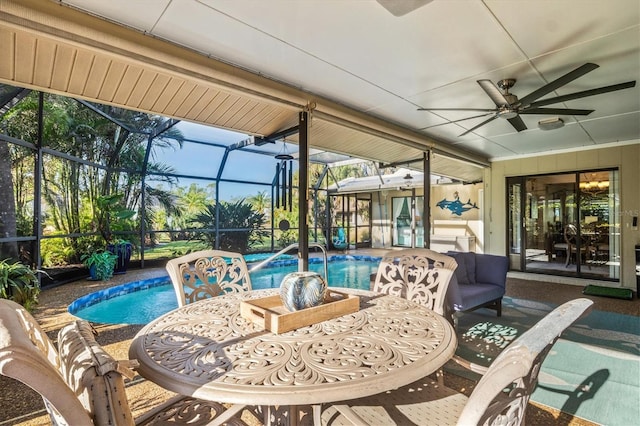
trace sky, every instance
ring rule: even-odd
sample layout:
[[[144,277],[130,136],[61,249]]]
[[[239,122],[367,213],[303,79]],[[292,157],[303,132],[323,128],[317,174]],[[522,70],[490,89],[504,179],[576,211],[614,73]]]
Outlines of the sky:
[[[226,149],[219,147],[207,146],[200,144],[185,142],[182,148],[158,150],[155,156],[155,161],[171,165],[177,174],[193,176],[199,176],[215,178],[218,172]],[[261,155],[235,150],[229,154],[222,177],[224,179],[260,182],[270,184],[274,178],[277,160],[270,155]],[[174,127],[181,131],[185,139],[221,144],[227,146],[248,139],[248,135],[227,130],[182,121]],[[247,185],[221,182],[220,199],[227,200],[249,197],[265,190],[271,196],[271,187],[262,185]],[[205,186],[208,182],[183,178],[179,181],[181,186],[188,186],[193,182],[198,182]],[[265,152],[273,151],[274,145],[264,148]],[[297,170],[297,162],[293,161],[294,170]],[[289,148],[297,151],[297,146]],[[257,150],[261,147],[252,147]]]

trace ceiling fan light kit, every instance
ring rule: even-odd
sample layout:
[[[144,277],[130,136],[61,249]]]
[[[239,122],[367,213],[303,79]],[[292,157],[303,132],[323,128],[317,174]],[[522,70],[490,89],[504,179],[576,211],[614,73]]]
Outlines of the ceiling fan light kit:
[[[498,118],[506,119],[518,133],[528,129],[520,115],[534,114],[539,115],[560,115],[587,116],[595,110],[585,109],[559,108],[540,108],[544,106],[634,87],[636,83],[635,80],[609,86],[542,99],[546,95],[582,76],[598,68],[598,64],[590,63],[585,64],[543,86],[520,99],[508,91],[516,84],[516,79],[502,79],[495,85],[488,79],[477,80],[477,82],[494,103],[496,107],[487,109],[473,108],[417,108],[423,111],[477,111],[486,113],[450,122],[452,123],[485,116],[491,116],[458,136],[463,136]],[[560,118],[556,117],[548,120],[542,120],[538,122],[539,128],[543,130],[557,129],[563,126],[565,122]]]
[[[564,126],[564,120],[558,117],[553,117],[555,118],[551,118],[538,121],[538,126],[540,130],[552,130],[560,128]]]

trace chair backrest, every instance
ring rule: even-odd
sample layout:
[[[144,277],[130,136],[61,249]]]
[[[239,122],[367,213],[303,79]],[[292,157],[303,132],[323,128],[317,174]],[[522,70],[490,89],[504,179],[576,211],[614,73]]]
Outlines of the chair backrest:
[[[584,298],[570,301],[556,308],[507,347],[493,362],[476,386],[469,398],[458,420],[458,425],[502,424],[517,425],[524,424],[525,410],[530,397],[536,385],[541,365],[553,345],[563,331],[591,309],[593,302]]]
[[[205,250],[188,254],[168,261],[166,267],[175,290],[179,307],[198,300],[231,292],[238,292],[247,291],[252,289],[249,273],[244,257],[239,253],[215,250]]]
[[[93,424],[91,417],[75,394],[65,382],[59,370],[59,365],[58,353],[50,340],[29,312],[17,303],[0,298],[0,373],[17,380],[32,388],[43,397],[47,410],[56,424],[85,425]]]
[[[445,315],[445,298],[450,281],[457,266],[457,262],[453,258],[428,249],[405,249],[388,252],[384,255],[378,267],[373,287],[373,291],[402,297],[421,304],[433,310],[440,315]]]

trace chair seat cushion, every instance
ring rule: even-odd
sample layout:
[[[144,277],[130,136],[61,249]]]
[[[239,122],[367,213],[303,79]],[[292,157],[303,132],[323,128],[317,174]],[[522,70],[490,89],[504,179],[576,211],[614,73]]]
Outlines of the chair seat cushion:
[[[121,374],[125,367],[111,357],[95,340],[91,325],[85,321],[76,321],[61,329],[58,336],[58,350],[60,358],[60,369],[66,383],[75,391],[86,410],[90,413],[96,425],[133,425],[134,423],[125,392],[124,381]]]
[[[503,297],[504,293],[504,289],[496,285],[476,283],[474,284],[459,284],[460,302],[460,306],[455,306],[456,310],[465,310],[482,305],[490,301]]]

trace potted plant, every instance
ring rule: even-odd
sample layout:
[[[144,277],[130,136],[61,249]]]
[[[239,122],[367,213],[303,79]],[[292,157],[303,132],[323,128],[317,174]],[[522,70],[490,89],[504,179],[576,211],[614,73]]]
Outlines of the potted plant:
[[[117,259],[117,255],[105,250],[98,250],[92,253],[83,255],[81,259],[84,265],[89,267],[90,279],[95,280],[109,280],[113,275],[114,269]]]
[[[40,292],[40,284],[36,273],[42,271],[37,271],[32,269],[28,266],[18,262],[11,263],[8,259],[0,260],[0,297],[6,299],[12,300],[22,305],[30,312],[38,302],[38,296]]]
[[[114,274],[125,274],[132,254],[133,246],[131,242],[123,239],[114,239],[113,235],[113,231],[127,231],[130,227],[128,221],[135,215],[135,211],[130,209],[125,208],[122,204],[122,194],[112,194],[98,197],[97,204],[100,214],[98,222],[101,233],[106,243],[106,250],[116,255],[117,259]]]
[[[112,243],[107,245],[107,251],[116,255],[116,262],[113,274],[125,274],[129,265],[133,249],[132,243],[126,240],[118,239]]]

